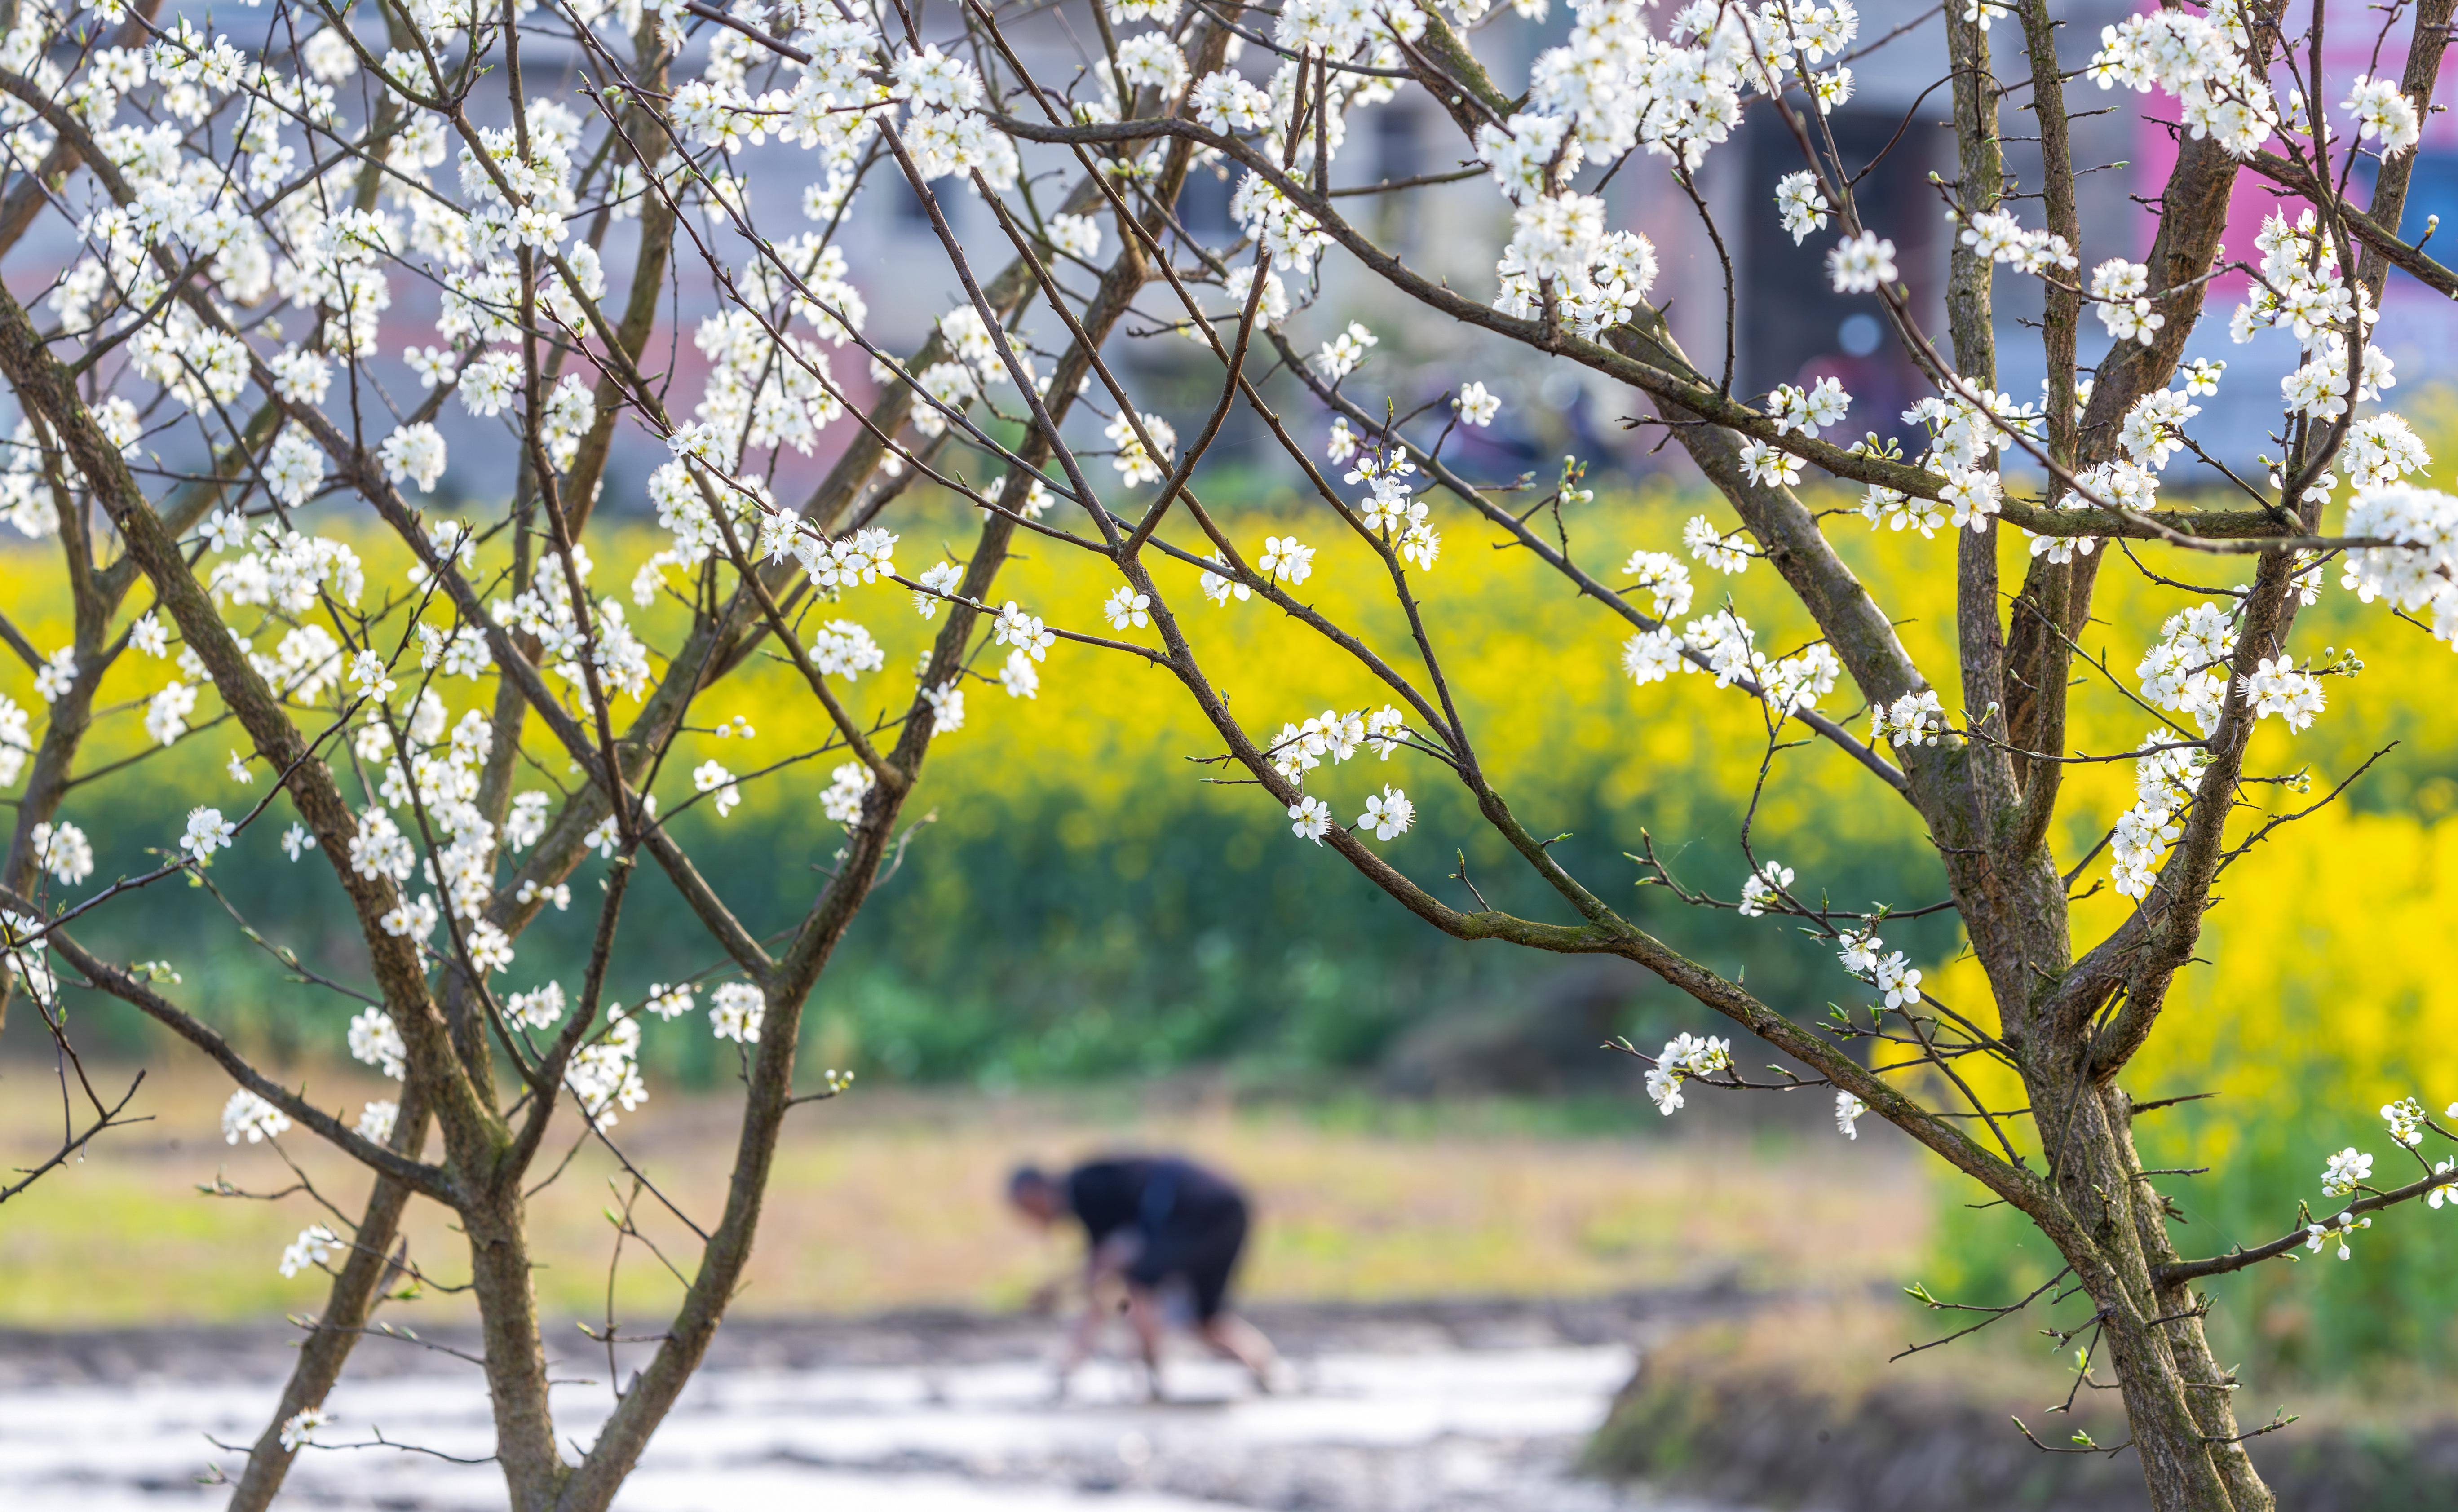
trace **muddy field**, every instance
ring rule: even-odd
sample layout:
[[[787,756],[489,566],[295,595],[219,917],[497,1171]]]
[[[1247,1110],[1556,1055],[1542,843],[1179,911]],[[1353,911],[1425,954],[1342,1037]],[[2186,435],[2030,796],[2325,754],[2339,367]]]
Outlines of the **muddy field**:
[[[881,1512],[1191,1512],[1202,1506],[1323,1512],[1715,1512],[1698,1503],[1576,1479],[1573,1460],[1648,1341],[1672,1324],[1721,1309],[1730,1299],[1690,1292],[1582,1303],[1262,1307],[1256,1315],[1292,1362],[1285,1391],[1261,1397],[1235,1371],[1183,1355],[1170,1361],[1167,1401],[1144,1401],[1138,1374],[1108,1360],[1085,1372],[1066,1400],[1052,1395],[1049,1323],[969,1314],[906,1314],[864,1321],[733,1325],[655,1442],[620,1505],[642,1512],[728,1512],[830,1504]],[[295,1332],[253,1328],[0,1335],[0,1504],[21,1512],[130,1512],[219,1505],[212,1479],[259,1430],[280,1385]],[[318,1437],[332,1447],[301,1458],[285,1507],[482,1510],[502,1504],[496,1471],[395,1447],[343,1447],[384,1440],[458,1457],[483,1456],[489,1440],[483,1389],[471,1366],[411,1343],[368,1340],[330,1404],[336,1420]],[[568,1438],[583,1442],[611,1403],[607,1355],[579,1347],[557,1359],[559,1422]]]

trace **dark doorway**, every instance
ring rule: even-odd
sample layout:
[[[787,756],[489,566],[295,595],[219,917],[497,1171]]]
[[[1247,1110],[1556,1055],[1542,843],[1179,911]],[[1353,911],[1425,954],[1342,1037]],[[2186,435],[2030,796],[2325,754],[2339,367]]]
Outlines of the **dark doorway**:
[[[1876,295],[1837,295],[1825,269],[1826,254],[1842,235],[1836,219],[1797,245],[1782,226],[1772,197],[1777,178],[1805,167],[1796,141],[1772,111],[1753,110],[1745,129],[1749,194],[1738,240],[1740,249],[1739,383],[1751,394],[1832,375],[1855,397],[1846,438],[1873,429],[1887,435],[1901,430],[1900,412],[1924,387],[1896,342]],[[1926,178],[1940,160],[1945,133],[1925,119],[1905,126],[1901,111],[1846,107],[1827,119],[1847,172],[1857,174],[1878,160],[1852,191],[1864,225],[1896,243],[1896,264],[1913,290],[1916,311],[1936,298],[1945,272],[1943,204]]]

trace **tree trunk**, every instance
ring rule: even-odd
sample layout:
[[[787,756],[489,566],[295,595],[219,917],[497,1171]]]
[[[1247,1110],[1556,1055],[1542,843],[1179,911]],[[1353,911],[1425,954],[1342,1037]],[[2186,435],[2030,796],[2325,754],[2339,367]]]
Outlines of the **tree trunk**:
[[[325,1309],[305,1342],[276,1411],[253,1447],[227,1506],[228,1512],[264,1512],[279,1492],[297,1452],[281,1443],[282,1429],[300,1411],[322,1404],[338,1379],[373,1310],[390,1267],[390,1252],[411,1192],[406,1183],[379,1174],[357,1229],[353,1251],[333,1282]],[[424,1144],[429,1119],[415,1086],[405,1088],[393,1149],[414,1156]]]
[[[2160,1288],[2156,1270],[2176,1257],[2165,1233],[2166,1203],[2143,1176],[2130,1133],[2131,1104],[2119,1087],[2092,1080],[2087,1035],[2039,1046],[2027,1081],[2058,1195],[2077,1223],[2070,1232],[2052,1235],[2095,1308],[2093,1323],[2078,1334],[2095,1367],[2103,1357],[2116,1379],[2155,1512],[2272,1512],[2275,1502],[2243,1452],[2225,1377],[2210,1354],[2197,1306],[2184,1287]],[[2042,1061],[2073,1068],[2070,1074],[2038,1074]]]
[[[537,1317],[525,1227],[525,1207],[516,1177],[502,1189],[471,1202],[461,1212],[469,1243],[472,1285],[480,1307],[486,1374],[496,1430],[496,1450],[513,1512],[543,1512],[556,1503],[569,1472],[556,1444],[548,1394],[548,1373]]]

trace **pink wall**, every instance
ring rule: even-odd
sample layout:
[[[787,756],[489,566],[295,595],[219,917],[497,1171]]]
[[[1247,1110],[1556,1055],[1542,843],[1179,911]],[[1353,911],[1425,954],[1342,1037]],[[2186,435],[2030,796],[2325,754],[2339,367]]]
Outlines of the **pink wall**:
[[[2342,155],[2355,144],[2347,114],[2338,107],[2353,78],[2370,72],[2396,75],[2404,70],[2413,8],[2406,8],[2387,36],[2383,36],[2383,12],[2358,0],[2332,0],[2324,13],[2323,59],[2325,118],[2339,136],[2330,145],[2334,178],[2344,163]],[[2105,101],[2138,113],[2130,177],[2133,194],[2148,199],[2159,196],[2177,155],[2176,133],[2159,122],[2177,119],[2177,102],[2162,90],[2137,95],[2120,89],[2108,92]],[[2253,260],[2253,242],[2266,215],[2280,212],[2283,203],[2271,182],[2247,169],[2238,176],[2223,246],[2230,260]],[[2137,260],[2147,255],[2156,225],[2147,208],[2136,215],[2128,244],[2111,245],[2107,236],[2085,226],[2085,266],[2119,252]],[[2458,113],[2445,112],[2427,116],[2419,152],[2429,154],[2458,151]],[[2305,31],[2313,0],[2295,0],[2283,20],[2281,29],[2293,37]],[[2232,273],[2214,283],[2214,294],[2231,299],[2239,296],[2248,279]],[[2078,79],[2068,102],[2076,109],[2093,109],[2087,98],[2100,92]],[[2282,101],[2294,83],[2281,69],[2271,79]],[[2446,92],[2451,65],[2445,54],[2443,77]],[[2278,151],[2281,143],[2274,137],[2266,150]],[[2458,225],[2444,232],[2458,239]]]

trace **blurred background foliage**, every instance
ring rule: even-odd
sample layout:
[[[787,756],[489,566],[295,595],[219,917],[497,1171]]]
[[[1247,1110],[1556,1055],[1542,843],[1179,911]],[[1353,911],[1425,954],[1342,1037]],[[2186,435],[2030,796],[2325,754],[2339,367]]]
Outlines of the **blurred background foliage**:
[[[1256,1091],[1333,1094],[1381,1074],[1427,1026],[1501,1019],[1561,991],[1562,962],[1443,940],[1314,845],[1214,756],[1221,748],[1173,679],[1144,665],[1061,644],[1029,702],[974,682],[965,728],[935,745],[906,857],[863,914],[815,994],[808,1054],[876,1079],[1010,1087],[1217,1067]],[[2391,747],[2358,784],[2230,869],[2199,952],[2130,1083],[2141,1099],[2205,1090],[2215,1098],[2146,1117],[2139,1132],[2151,1165],[2216,1169],[2162,1181],[2190,1217],[2181,1241],[2199,1253],[2284,1232],[2330,1150],[2353,1142],[2400,1170],[2374,1108],[2411,1092],[2435,1109],[2458,1096],[2458,991],[2448,969],[2458,913],[2458,656],[2332,585],[2300,625],[2299,647],[2356,646],[2365,673],[2327,681],[2330,710],[2303,735],[2264,728],[2253,769],[2311,774],[2311,792],[2255,787],[2242,824],[2309,806],[2381,747]],[[1746,869],[1737,839],[1769,735],[1754,703],[1698,674],[1635,689],[1616,665],[1625,626],[1492,533],[1455,520],[1440,567],[1413,580],[1481,759],[1517,813],[1603,898],[1803,1020],[1864,992],[1791,923],[1692,907],[1635,882],[1642,830],[1686,885],[1732,900]],[[269,1056],[302,1065],[340,1055],[350,1006],[300,984],[231,927],[225,907],[346,980],[357,953],[323,868],[284,861],[275,840],[290,817],[280,799],[198,887],[161,885],[101,911],[84,933],[123,957],[170,960],[203,1014]],[[2391,1357],[2433,1369],[2458,1360],[2448,1213],[2416,1210],[2360,1234],[2355,1263],[2325,1257],[2223,1282],[2234,1357],[2325,1374]],[[1785,743],[1751,820],[1754,849],[1841,907],[1920,906],[1942,897],[1940,874],[1908,810],[1823,742]],[[835,755],[749,783],[729,818],[699,804],[675,821],[726,897],[762,931],[789,923],[829,863],[838,835],[817,804]],[[1161,576],[1230,706],[1254,729],[1386,699],[1302,625],[1256,602],[1214,608],[1182,567]],[[1435,893],[1467,903],[1459,866],[1493,904],[1560,918],[1433,763],[1406,753],[1321,770],[1310,783],[1347,820],[1385,780],[1407,788],[1422,818],[1387,853]],[[265,794],[223,773],[237,730],[225,722],[78,790],[66,812],[93,835],[103,879],[144,869],[200,801],[236,816]],[[753,740],[687,736],[657,782],[669,813],[691,797],[690,768],[712,756],[739,773],[811,750],[825,732],[788,668],[761,659],[701,700],[700,723],[747,717]],[[1872,532],[1848,517],[1830,527],[1952,704],[1949,540]],[[1241,544],[1296,527],[1323,550],[1303,596],[1413,672],[1404,627],[1368,555],[1299,500],[1267,498],[1225,515]],[[1965,1301],[2010,1300],[2048,1273],[2018,1223],[1942,1175],[1931,1291]],[[1632,548],[1671,549],[1703,497],[1660,484],[1603,493],[1566,521],[1578,557],[1608,580]],[[613,992],[634,1002],[647,984],[722,965],[652,868],[635,894]],[[2127,686],[2162,616],[2198,600],[2111,561],[2085,647]],[[1002,590],[1059,625],[1101,630],[1102,564],[1060,545],[1026,540]],[[577,970],[596,882],[594,862],[574,876],[573,907],[524,937],[504,984],[517,990]],[[41,649],[69,638],[53,556],[24,548],[0,554],[0,600]],[[1887,925],[1948,1002],[1985,1018],[1987,997],[1945,916]],[[1772,653],[1806,638],[1763,563],[1732,579],[1699,569],[1698,614],[1728,592]],[[2060,856],[2080,859],[2132,797],[2129,764],[2074,767]],[[131,653],[113,672],[89,767],[139,751],[138,705],[168,670]],[[2130,749],[2153,721],[2094,673],[2076,693],[2075,749]],[[864,621],[905,669],[928,633],[900,589],[858,588],[829,612]],[[1719,1027],[1701,1010],[1642,983],[1611,998],[1610,1026],[1637,1038]],[[709,1087],[730,1071],[708,1034],[652,1025],[642,1059],[652,1072]],[[898,561],[907,573],[973,539],[969,511],[948,508],[906,521]],[[616,526],[595,540],[597,590],[619,594],[661,532]],[[150,1031],[110,1004],[77,1001],[91,1043],[135,1053]],[[372,598],[403,584],[401,553],[345,521],[325,522],[366,553]],[[2187,583],[2239,582],[2242,559],[2163,553],[2144,565]],[[2114,924],[2123,904],[2102,886],[2077,909],[2078,942]],[[884,673],[858,688],[858,710],[900,709],[905,684]],[[678,635],[672,604],[634,616],[656,645]],[[574,778],[531,732],[538,786]],[[31,672],[8,658],[0,689],[33,707]],[[458,679],[440,690],[456,716],[482,690]],[[2019,582],[2024,546],[2007,541],[2007,582]],[[1689,1117],[1749,1117],[1695,1100]],[[1864,728],[1844,691],[1826,707]]]

